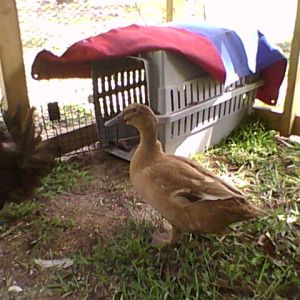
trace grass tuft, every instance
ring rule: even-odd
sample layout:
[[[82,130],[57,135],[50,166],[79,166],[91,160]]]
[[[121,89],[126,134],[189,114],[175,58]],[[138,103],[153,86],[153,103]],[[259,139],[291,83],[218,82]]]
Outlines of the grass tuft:
[[[262,162],[267,158],[277,153],[278,151],[277,144],[275,139],[276,131],[267,131],[262,123],[255,121],[254,122],[244,121],[238,129],[234,130],[228,137],[226,140],[224,140],[219,144],[207,150],[206,154],[212,155],[225,156],[229,164],[240,166],[247,164],[252,164]],[[197,154],[194,158],[197,160],[198,156]]]
[[[80,165],[77,163],[69,163],[57,162],[56,166],[49,175],[44,178],[43,182],[41,187],[37,189],[37,194],[42,195],[48,197],[53,197],[57,194],[61,192],[67,192],[71,191],[72,187],[81,179],[88,179],[87,172],[80,169]]]

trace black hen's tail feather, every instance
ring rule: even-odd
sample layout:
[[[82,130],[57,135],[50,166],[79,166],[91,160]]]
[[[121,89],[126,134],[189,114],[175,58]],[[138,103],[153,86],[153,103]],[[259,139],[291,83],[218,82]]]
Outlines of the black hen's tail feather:
[[[34,108],[30,108],[27,112],[24,119],[24,114],[20,105],[17,109],[3,113],[3,118],[6,125],[6,134],[0,136],[0,210],[6,202],[21,202],[29,198],[33,195],[35,188],[41,184],[42,178],[50,172],[54,165],[54,160],[46,144],[42,144],[40,133],[36,133],[34,121]]]

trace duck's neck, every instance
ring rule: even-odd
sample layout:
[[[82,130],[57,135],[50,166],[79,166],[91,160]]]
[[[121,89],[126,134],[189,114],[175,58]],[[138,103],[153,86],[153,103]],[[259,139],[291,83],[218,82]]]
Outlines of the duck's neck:
[[[148,126],[141,128],[143,129],[138,129],[140,134],[140,142],[138,148],[137,148],[131,161],[130,170],[131,175],[146,167],[153,162],[156,158],[162,154],[162,150],[161,143],[157,139],[157,124],[149,124]]]
[[[141,147],[146,148],[150,150],[151,149],[156,145],[157,141],[157,126],[154,122],[146,125],[144,128],[138,129],[140,134],[140,143]]]

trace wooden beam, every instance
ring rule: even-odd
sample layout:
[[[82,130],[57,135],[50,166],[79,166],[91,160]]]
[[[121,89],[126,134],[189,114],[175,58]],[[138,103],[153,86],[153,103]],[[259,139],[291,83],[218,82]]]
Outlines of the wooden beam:
[[[294,122],[292,129],[292,130],[291,134],[300,136],[300,116],[296,116]]]
[[[51,153],[56,157],[59,157],[63,155],[76,150],[92,144],[98,141],[98,137],[97,128],[96,124],[92,124],[86,126],[58,136],[43,141],[43,143],[47,143]]]
[[[300,98],[300,64],[299,60],[300,48],[300,0],[298,0],[297,12],[296,17],[293,39],[292,40],[288,74],[288,83],[286,97],[285,101],[284,110],[281,121],[281,129],[280,131],[283,136],[290,136],[296,116],[297,109]]]
[[[272,111],[267,109],[261,108],[255,108],[254,111],[255,116],[260,120],[264,122],[268,130],[269,129],[275,130],[279,132],[280,132],[283,115],[282,113]],[[300,135],[300,116],[295,116],[294,120],[290,134],[296,135]]]
[[[0,39],[0,54],[2,69],[3,83],[7,99],[8,108],[13,108],[20,104],[29,109],[29,103],[26,82],[25,71],[23,59],[22,44],[21,42],[19,25],[15,0],[1,0],[0,11],[0,26],[1,30]]]

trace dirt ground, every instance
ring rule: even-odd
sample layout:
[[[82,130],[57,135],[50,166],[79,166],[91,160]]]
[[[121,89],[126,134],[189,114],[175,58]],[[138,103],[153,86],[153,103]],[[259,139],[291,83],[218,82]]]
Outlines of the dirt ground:
[[[144,220],[151,219],[158,225],[163,221],[148,205],[142,203],[132,188],[129,179],[129,163],[106,153],[101,152],[83,162],[83,169],[87,170],[90,180],[77,183],[70,193],[62,193],[51,199],[39,199],[45,208],[45,216],[44,220],[46,232],[43,233],[43,228],[36,228],[43,225],[40,220],[36,225],[34,221],[34,216],[31,216],[29,221],[20,219],[14,222],[4,234],[0,235],[0,299],[60,299],[56,293],[44,288],[51,283],[51,277],[53,273],[53,268],[43,269],[34,264],[34,259],[48,259],[53,258],[57,259],[79,254],[88,257],[96,243],[103,240],[103,245],[123,226],[129,218]],[[54,218],[60,220],[64,225],[53,230],[47,229],[47,221]],[[8,294],[8,288],[14,284],[22,288],[23,292],[14,297]],[[104,299],[101,295],[96,299]],[[67,225],[72,223],[72,226]]]

